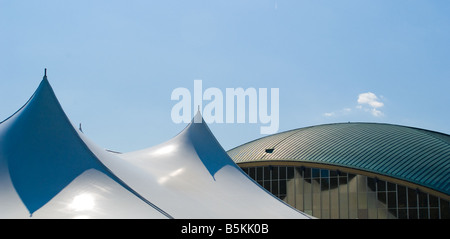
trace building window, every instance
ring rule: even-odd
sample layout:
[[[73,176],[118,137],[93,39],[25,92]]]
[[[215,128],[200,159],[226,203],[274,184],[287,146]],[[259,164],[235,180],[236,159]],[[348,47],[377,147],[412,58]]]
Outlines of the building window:
[[[406,219],[450,219],[450,202],[441,198],[418,190],[375,178],[347,173],[342,171],[305,167],[278,166],[244,167],[243,171],[270,192],[292,206],[310,215],[320,218],[342,219],[346,218],[375,219],[393,218]]]

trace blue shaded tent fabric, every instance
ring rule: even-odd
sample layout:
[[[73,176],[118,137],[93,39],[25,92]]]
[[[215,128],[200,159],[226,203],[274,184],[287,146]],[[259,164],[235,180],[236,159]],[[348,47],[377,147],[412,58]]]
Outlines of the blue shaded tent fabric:
[[[17,114],[13,122],[1,138],[3,147],[2,155],[7,161],[12,182],[20,197],[31,214],[49,201],[74,179],[88,169],[95,169],[109,175],[105,168],[86,147],[68,121],[56,99],[46,79],[44,79],[34,95],[27,104]]]
[[[63,111],[45,75],[38,88],[26,105],[12,116],[0,124],[0,142],[1,146],[0,158],[7,167],[13,186],[23,203],[31,214],[46,204],[70,183],[87,170],[94,169],[108,176],[133,194],[137,194],[107,169],[85,145]],[[152,207],[158,208],[150,203]]]
[[[117,154],[109,152],[99,147],[73,126],[62,109],[45,75],[37,90],[26,104],[13,115],[0,123],[0,218],[92,218],[309,218],[271,195],[246,176],[232,161],[217,141],[205,123],[192,123],[173,139],[159,146],[125,154]]]
[[[164,195],[171,195],[166,197],[156,197],[151,200],[175,218],[304,218],[311,217],[292,208],[276,197],[269,193],[258,184],[251,179],[235,164],[218,143],[199,113],[197,113],[194,119],[185,129],[172,139],[159,145],[145,149],[117,155],[121,158],[140,169],[144,170],[146,174],[154,176],[157,182],[164,190],[157,194]],[[131,184],[133,180],[126,180]],[[153,192],[159,192],[157,188]]]
[[[239,170],[239,168],[226,153],[219,143],[213,135],[209,128],[204,121],[199,112],[198,112],[189,126],[189,130],[185,131],[187,135],[186,136],[190,141],[194,147],[196,153],[213,178],[215,179],[214,175],[221,169],[226,166],[230,166],[235,168]],[[205,139],[211,139],[206,141]],[[198,120],[194,119],[199,118]],[[193,123],[198,122],[200,123]]]

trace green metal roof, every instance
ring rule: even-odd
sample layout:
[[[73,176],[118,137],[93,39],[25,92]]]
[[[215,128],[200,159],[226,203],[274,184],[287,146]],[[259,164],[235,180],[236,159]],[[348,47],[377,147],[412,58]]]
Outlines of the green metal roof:
[[[255,140],[232,149],[228,153],[233,160],[237,163],[280,160],[319,163],[356,169],[384,175],[407,181],[439,191],[449,195],[450,191],[450,135],[417,128],[396,125],[375,123],[337,123],[303,128],[287,131]],[[270,149],[274,149],[270,154]]]

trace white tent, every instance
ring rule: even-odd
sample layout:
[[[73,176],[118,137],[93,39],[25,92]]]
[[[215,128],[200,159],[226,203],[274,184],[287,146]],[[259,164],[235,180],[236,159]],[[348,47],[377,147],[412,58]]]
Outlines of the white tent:
[[[122,154],[109,152],[97,146],[71,124],[61,107],[45,75],[37,90],[26,104],[13,115],[0,123],[0,218],[311,218],[294,209],[267,192],[240,170],[219,144],[205,123],[191,123],[180,133],[172,139],[160,145],[139,151]],[[195,117],[202,117],[199,113]]]

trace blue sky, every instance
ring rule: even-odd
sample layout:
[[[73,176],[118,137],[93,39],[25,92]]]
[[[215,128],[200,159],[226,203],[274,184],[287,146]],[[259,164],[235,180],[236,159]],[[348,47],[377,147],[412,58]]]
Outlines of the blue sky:
[[[202,79],[204,89],[215,86],[225,92],[225,88],[279,88],[280,96],[279,132],[296,128],[327,123],[346,122],[381,122],[424,128],[449,134],[450,68],[450,0],[330,1],[320,0],[308,1],[293,0],[141,1],[12,1],[0,0],[0,120],[5,119],[23,105],[33,93],[42,78],[44,69],[48,68],[48,78],[68,117],[77,125],[81,122],[86,135],[102,147],[127,152],[159,144],[173,137],[184,128],[186,124],[174,124],[171,119],[171,109],[177,103],[169,98],[174,88],[183,87],[193,90],[193,80]],[[211,124],[210,128],[226,150],[262,136],[259,131],[261,124]]]

